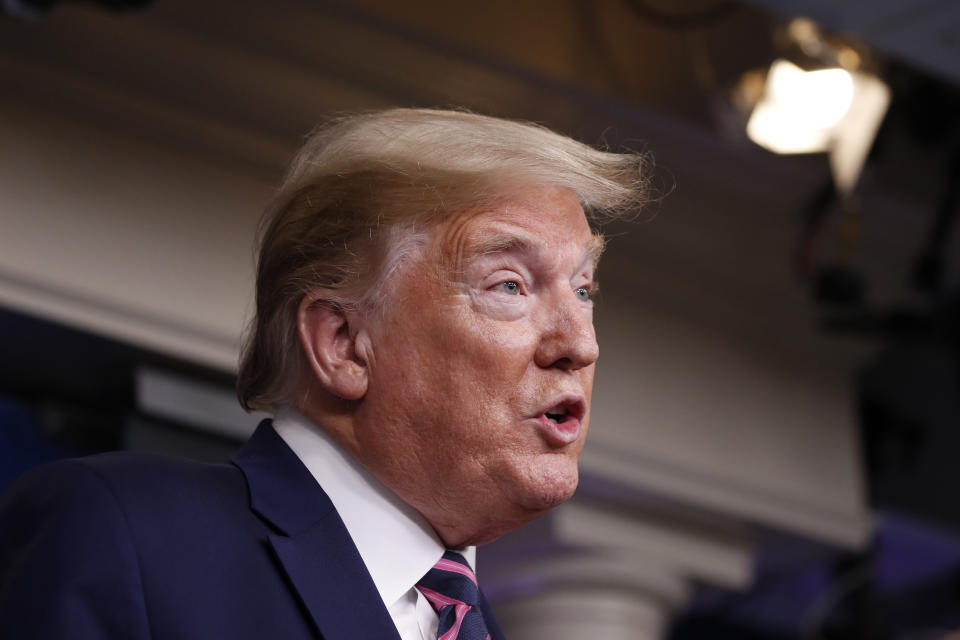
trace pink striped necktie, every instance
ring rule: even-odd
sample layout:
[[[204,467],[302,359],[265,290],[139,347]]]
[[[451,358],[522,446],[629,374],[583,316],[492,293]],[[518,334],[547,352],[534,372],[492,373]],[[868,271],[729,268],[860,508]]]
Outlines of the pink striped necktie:
[[[479,590],[475,575],[462,555],[448,550],[434,566],[416,585],[419,590],[427,599],[439,616],[437,640],[489,640],[490,638],[482,613],[479,607]]]

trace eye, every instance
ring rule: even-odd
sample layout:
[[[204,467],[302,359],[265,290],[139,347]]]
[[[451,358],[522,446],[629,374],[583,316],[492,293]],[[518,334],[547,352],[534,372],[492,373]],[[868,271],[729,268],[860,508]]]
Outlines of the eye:
[[[514,281],[506,281],[497,285],[501,290],[509,295],[520,295],[520,286],[518,282]]]
[[[579,287],[575,290],[575,294],[579,300],[586,302],[590,302],[592,292],[590,288],[586,287]]]

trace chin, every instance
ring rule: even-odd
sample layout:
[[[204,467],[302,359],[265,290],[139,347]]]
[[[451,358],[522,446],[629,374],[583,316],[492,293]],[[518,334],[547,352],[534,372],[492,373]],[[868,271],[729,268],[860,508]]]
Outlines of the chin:
[[[495,499],[485,502],[487,519],[478,518],[483,509],[471,512],[472,521],[465,527],[438,526],[436,522],[431,522],[448,546],[456,547],[470,544],[479,545],[488,543],[544,515],[570,498],[576,490],[578,482],[577,463],[568,461],[560,462],[554,459],[548,464],[532,465],[505,471],[499,476],[501,483]]]
[[[539,515],[558,506],[572,497],[578,485],[578,470],[575,462],[565,461],[560,464],[539,465],[525,473],[522,481],[515,487],[514,500],[517,505],[526,510],[534,512]]]

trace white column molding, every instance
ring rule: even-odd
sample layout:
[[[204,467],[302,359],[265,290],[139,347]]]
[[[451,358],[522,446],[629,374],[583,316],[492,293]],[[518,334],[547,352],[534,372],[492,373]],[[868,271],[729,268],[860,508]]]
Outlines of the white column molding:
[[[620,558],[632,557],[642,559],[641,568],[656,568],[669,567],[672,572],[697,580],[733,588],[741,588],[748,585],[751,575],[752,546],[747,538],[732,536],[729,532],[698,527],[688,523],[672,522],[661,517],[652,517],[640,511],[630,510],[583,500],[575,500],[554,514],[554,525],[558,538],[566,543],[593,549],[601,549]]]
[[[596,637],[607,639],[662,639],[670,621],[687,603],[694,583],[708,583],[731,588],[744,588],[750,584],[753,548],[748,536],[733,533],[727,526],[708,527],[701,522],[664,517],[663,513],[578,498],[536,523],[491,545],[482,554],[479,570],[484,587],[491,595],[499,620],[509,638],[568,640]]]
[[[656,640],[663,637],[672,613],[671,609],[655,599],[622,589],[590,586],[550,590],[522,599],[502,604],[497,609],[498,619],[507,636],[529,640],[581,640],[585,638],[601,638],[605,640]]]

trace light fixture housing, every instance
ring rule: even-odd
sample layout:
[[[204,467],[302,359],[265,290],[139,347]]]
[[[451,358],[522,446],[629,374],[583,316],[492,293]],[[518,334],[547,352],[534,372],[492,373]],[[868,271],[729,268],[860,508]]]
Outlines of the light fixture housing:
[[[778,59],[773,62],[767,74],[763,94],[752,111],[745,130],[752,141],[771,151],[781,154],[828,152],[835,184],[842,193],[851,193],[860,175],[868,153],[890,102],[890,90],[881,79],[860,70],[831,66],[806,70],[785,59]]]

